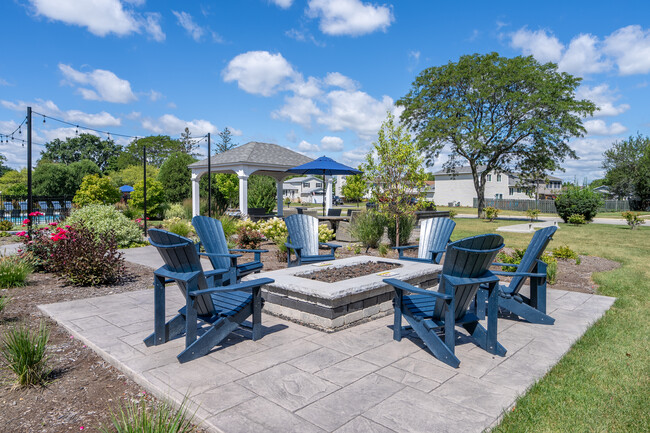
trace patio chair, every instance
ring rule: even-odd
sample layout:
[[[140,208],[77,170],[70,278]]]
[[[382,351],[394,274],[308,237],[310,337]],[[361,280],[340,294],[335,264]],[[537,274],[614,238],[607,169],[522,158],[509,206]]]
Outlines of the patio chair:
[[[531,323],[553,325],[555,320],[546,313],[546,291],[547,265],[540,259],[558,227],[550,226],[536,231],[519,264],[493,263],[493,266],[508,266],[517,268],[515,272],[493,271],[494,275],[509,276],[513,277],[509,284],[500,284],[498,302],[499,306],[524,319]],[[476,300],[478,316],[484,315],[485,300],[487,293],[479,289]],[[527,278],[530,282],[530,297],[525,297],[520,292]]]
[[[319,243],[318,238],[318,218],[304,214],[294,214],[285,218],[285,222],[288,230],[288,242],[284,244],[287,248],[288,260],[288,267],[297,266],[304,264],[326,261],[335,259],[335,251],[340,245],[325,243]],[[330,254],[319,255],[319,245],[327,246],[331,248]],[[292,249],[295,253],[296,259],[292,261]]]
[[[261,254],[269,251],[261,249],[254,250],[252,249],[229,249],[227,243],[221,222],[217,219],[204,216],[196,216],[191,220],[200,241],[197,245],[197,252],[202,244],[206,253],[198,253],[208,257],[214,269],[229,269],[230,282],[239,282],[241,278],[251,273],[258,273],[263,267],[261,260]],[[254,253],[254,260],[246,263],[237,263],[242,254],[232,254],[233,252],[250,253]]]
[[[159,229],[149,229],[150,241],[163,258],[165,265],[154,272],[154,332],[144,340],[145,346],[160,345],[175,337],[185,333],[185,348],[177,357],[180,364],[203,356],[219,344],[232,332],[241,326],[245,326],[244,321],[252,314],[252,339],[256,340],[262,337],[261,320],[261,311],[263,303],[261,295],[261,286],[275,281],[268,278],[262,278],[227,286],[209,286],[194,244],[190,239]],[[186,305],[180,309],[177,315],[165,324],[165,283],[175,282],[186,299]],[[208,325],[206,330],[197,338],[198,330],[204,325]]]
[[[21,209],[20,207],[16,208],[13,204],[12,202],[5,202],[5,209],[7,209],[11,211],[11,218],[14,222],[18,222],[21,218]]]
[[[332,209],[328,209],[327,216],[329,216],[336,217],[341,216],[341,209],[336,209],[330,208]]]
[[[393,248],[398,250],[400,260],[405,260],[439,264],[450,240],[451,235],[455,227],[456,223],[449,218],[430,218],[422,221],[420,228],[420,241],[419,245],[402,246]],[[418,257],[412,257],[404,256],[404,251],[410,249],[414,249],[418,247]]]
[[[382,280],[395,288],[394,311],[394,340],[400,341],[404,330],[402,323],[402,316],[435,357],[453,367],[459,367],[460,361],[455,355],[455,326],[459,325],[468,331],[478,345],[490,353],[505,357],[506,349],[497,342],[497,286],[499,279],[488,269],[499,250],[503,247],[503,237],[495,234],[487,234],[463,239],[449,244],[446,251],[446,257],[440,277],[440,283],[437,291],[420,289],[397,279]],[[490,294],[488,312],[487,329],[479,324],[479,319],[469,307],[481,284],[486,285]]]
[[[48,219],[52,219],[54,215],[54,209],[52,205],[49,205],[47,201],[40,201],[38,202],[41,212],[43,212],[47,220]]]
[[[18,204],[19,204],[21,217],[27,217],[28,209],[28,205],[27,201],[19,201]]]

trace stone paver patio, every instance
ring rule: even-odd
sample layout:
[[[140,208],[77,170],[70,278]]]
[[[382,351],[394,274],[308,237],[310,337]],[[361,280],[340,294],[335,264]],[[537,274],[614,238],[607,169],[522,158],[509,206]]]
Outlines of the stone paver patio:
[[[435,359],[415,336],[398,342],[392,340],[392,315],[329,334],[263,314],[264,337],[256,342],[249,339],[248,331],[242,330],[204,357],[182,365],[175,360],[185,341],[181,338],[149,349],[141,341],[153,330],[153,289],[41,306],[41,310],[52,317],[107,360],[153,394],[180,403],[186,395],[204,427],[217,432],[432,432],[479,432],[496,424],[503,412],[511,408],[516,398],[547,372],[571,346],[614,302],[614,298],[549,289],[549,312],[557,320],[554,326],[535,325],[505,318],[499,318],[499,340],[508,350],[506,358],[490,355],[459,334],[457,351],[461,368],[454,369]],[[169,316],[185,303],[179,291],[172,287],[166,292]]]

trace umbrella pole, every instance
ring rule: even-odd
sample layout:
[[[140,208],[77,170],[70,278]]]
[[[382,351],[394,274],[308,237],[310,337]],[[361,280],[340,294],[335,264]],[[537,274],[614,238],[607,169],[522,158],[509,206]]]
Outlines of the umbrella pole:
[[[326,180],[325,169],[323,172],[323,188],[324,192],[323,197],[323,216],[327,216],[325,214],[325,209],[326,203],[325,205],[326,197]]]

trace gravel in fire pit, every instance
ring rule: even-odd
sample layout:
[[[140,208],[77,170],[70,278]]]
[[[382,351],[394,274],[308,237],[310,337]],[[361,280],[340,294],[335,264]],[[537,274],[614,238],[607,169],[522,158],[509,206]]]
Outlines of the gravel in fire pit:
[[[331,283],[359,277],[386,271],[402,266],[399,264],[384,262],[371,262],[371,261],[355,265],[340,267],[332,267],[304,274],[296,275],[300,277],[318,281]]]

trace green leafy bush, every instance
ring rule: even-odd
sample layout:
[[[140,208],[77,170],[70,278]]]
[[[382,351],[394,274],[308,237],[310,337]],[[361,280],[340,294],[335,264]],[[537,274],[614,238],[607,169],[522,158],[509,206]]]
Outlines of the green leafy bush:
[[[102,236],[98,236],[82,221],[70,227],[58,240],[55,236],[53,241],[55,245],[49,266],[52,272],[65,279],[67,283],[77,286],[93,286],[113,283],[120,280],[124,274],[125,269],[124,260],[118,249],[116,238],[111,231]]]
[[[386,221],[385,217],[380,213],[370,210],[372,211],[363,212],[351,221],[351,226],[350,228],[352,236],[360,241],[366,248],[366,253],[371,248],[376,248],[378,247],[384,232]]]
[[[331,229],[325,224],[320,224],[318,227],[318,241],[322,243],[324,243],[328,242],[334,238],[334,231]]]
[[[565,246],[560,246],[553,249],[552,252],[553,257],[561,259],[572,259],[576,261],[576,264],[580,264],[580,259],[578,254],[567,245],[563,245]]]
[[[485,207],[484,210],[486,219],[491,222],[495,220],[498,216],[501,210],[493,207]]]
[[[17,326],[10,329],[3,335],[3,342],[0,348],[0,352],[3,356],[8,367],[17,377],[16,385],[20,387],[24,387],[42,384],[45,382],[50,372],[47,368],[47,363],[48,359],[46,352],[49,336],[49,332],[44,322],[41,321],[38,332],[32,333],[27,326]]]
[[[581,225],[586,223],[585,216],[580,214],[573,214],[568,217],[568,223],[570,224],[577,225]]]
[[[93,204],[113,204],[119,201],[121,197],[121,193],[111,182],[110,178],[106,177],[101,177],[96,174],[91,174],[84,177],[80,187],[74,196],[73,201],[75,204],[81,207]]]
[[[163,221],[163,226],[169,231],[184,237],[186,237],[193,232],[193,227],[191,223],[182,219],[179,217],[174,217]]]
[[[388,245],[386,244],[380,244],[378,248],[378,252],[381,257],[385,257],[388,254],[389,250]]]
[[[267,176],[253,175],[249,177],[248,186],[248,206],[251,208],[264,208],[268,213],[272,212],[276,205],[276,184],[275,180]]]
[[[9,303],[10,299],[12,299],[8,296],[7,295],[3,296],[0,296],[0,314],[2,313]]]
[[[11,221],[7,220],[0,220],[0,231],[8,231],[12,229],[13,228],[13,224]]]
[[[163,185],[159,181],[153,180],[147,180],[147,215],[153,219],[162,216],[166,208],[166,198]],[[131,194],[128,202],[129,206],[138,210],[142,216],[144,209],[144,181],[139,181],[134,186],[134,190]]]
[[[599,208],[603,203],[602,197],[597,193],[588,188],[581,188],[577,186],[569,185],[566,191],[555,199],[555,204],[558,215],[562,218],[565,223],[569,222],[570,215],[582,215],[586,221],[591,221],[596,215]]]
[[[0,288],[9,288],[25,286],[27,277],[33,272],[34,268],[28,261],[16,255],[0,257]]]
[[[221,222],[225,237],[228,239],[234,235],[237,231],[238,224],[238,220],[229,216],[224,214],[218,218]]]
[[[105,433],[191,433],[196,431],[192,423],[195,414],[190,414],[185,399],[178,410],[170,402],[163,402],[152,408],[144,397],[138,402],[131,401],[119,407],[116,414],[111,409],[111,416],[112,426],[102,426],[101,431]]]
[[[142,232],[135,221],[130,220],[113,206],[105,205],[90,205],[79,209],[74,210],[71,214],[65,221],[68,225],[75,224],[83,220],[86,226],[92,228],[93,232],[99,237],[104,237],[111,232],[120,248],[127,247],[131,244],[142,242]]]
[[[531,222],[536,221],[538,217],[541,212],[539,209],[527,209],[525,212]]]
[[[451,209],[447,212],[449,212],[449,216],[452,220],[456,215],[457,217],[458,212],[455,210]]]
[[[174,218],[187,219],[191,219],[191,208],[188,216],[188,214],[185,207],[180,203],[172,203],[164,212],[164,217],[166,220]]]
[[[260,246],[264,238],[262,234],[259,230],[248,227],[249,226],[242,225],[237,229],[237,233],[238,237],[237,244],[238,248],[243,249],[259,249]]]
[[[544,252],[541,257],[542,261],[547,264],[547,280],[549,284],[553,284],[556,282],[557,272],[557,261],[555,257],[547,252]],[[499,252],[497,257],[498,263],[516,264],[520,263],[526,251],[526,248],[522,249],[514,249],[513,253]],[[502,270],[506,272],[516,272],[517,268],[513,266],[503,266]]]
[[[411,215],[400,215],[400,228],[399,245],[407,245],[411,234],[415,226],[415,218]],[[393,218],[387,219],[387,235],[389,239],[391,246],[396,246],[396,232],[395,219]]]
[[[640,217],[640,213],[628,211],[622,213],[622,215],[626,220],[631,229],[635,229],[637,227],[642,224],[645,224],[645,219],[641,218]]]

